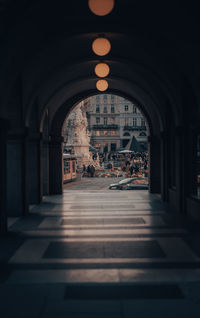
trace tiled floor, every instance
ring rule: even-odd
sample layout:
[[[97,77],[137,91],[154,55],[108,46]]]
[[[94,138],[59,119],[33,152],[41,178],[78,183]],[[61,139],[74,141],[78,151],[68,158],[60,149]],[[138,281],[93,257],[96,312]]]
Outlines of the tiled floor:
[[[200,233],[191,231],[191,227],[183,226],[184,222],[173,214],[169,207],[162,204],[158,197],[151,195],[146,191],[130,191],[108,190],[108,185],[116,180],[109,179],[86,179],[72,184],[66,184],[63,196],[46,197],[42,205],[32,207],[30,215],[25,218],[14,218],[9,220],[10,232],[8,237],[0,238],[0,305],[3,318],[25,317],[36,318],[56,318],[113,317],[117,318],[164,317],[200,317]]]

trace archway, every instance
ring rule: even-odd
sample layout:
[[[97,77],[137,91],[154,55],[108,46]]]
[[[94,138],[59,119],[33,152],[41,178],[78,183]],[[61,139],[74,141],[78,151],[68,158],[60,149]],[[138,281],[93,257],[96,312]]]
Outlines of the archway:
[[[184,113],[188,113],[182,101],[186,90],[181,71],[175,63],[168,64],[168,55],[157,50],[157,39],[146,40],[140,33],[129,32],[127,25],[122,29],[116,27],[115,21],[111,19],[108,24],[95,23],[93,33],[87,25],[77,25],[76,33],[65,32],[66,28],[60,29],[61,25],[54,26],[54,30],[48,25],[43,26],[43,18],[39,21],[37,29],[33,28],[34,23],[37,6],[33,5],[30,19],[24,29],[16,30],[16,36],[9,44],[9,49],[5,50],[5,64],[3,68],[1,86],[3,93],[1,97],[1,104],[3,105],[2,116],[8,119],[10,123],[10,130],[8,140],[9,150],[7,154],[9,166],[13,166],[13,171],[19,171],[19,176],[12,180],[8,177],[8,190],[9,213],[21,214],[22,209],[26,213],[28,204],[41,202],[43,193],[54,193],[54,187],[48,179],[48,162],[47,158],[48,148],[56,152],[59,157],[62,150],[61,117],[73,107],[78,102],[96,92],[96,77],[94,73],[94,68],[98,60],[91,50],[91,43],[98,36],[100,32],[112,42],[113,49],[105,61],[109,63],[112,72],[108,79],[110,93],[119,94],[131,100],[137,100],[150,124],[151,133],[149,138],[151,174],[150,187],[152,192],[162,192],[163,200],[171,200],[174,196],[176,204],[181,200],[176,198],[182,195],[182,201],[185,192],[174,189],[169,196],[170,181],[165,170],[170,169],[165,161],[170,159],[166,154],[169,148],[167,116],[168,110],[173,118],[173,133],[182,145],[179,149],[179,156],[176,156],[176,165],[180,166],[182,148],[185,138],[182,128],[185,124]],[[49,12],[50,22],[54,16],[54,6],[49,5]],[[58,167],[52,157],[49,163],[54,170]],[[13,151],[19,155],[18,161],[12,160]],[[84,20],[91,22],[89,14],[85,12]],[[49,133],[44,133],[44,128],[48,121]],[[14,197],[14,184],[20,194]],[[15,62],[13,66],[13,55],[6,53],[15,51]],[[197,112],[195,100],[192,106],[196,115]],[[44,14],[47,7],[43,7],[39,14]],[[199,125],[196,119],[192,119],[195,127]],[[180,174],[177,188],[182,183]],[[27,195],[27,185],[31,186]],[[44,150],[44,138],[46,143],[46,150]],[[41,160],[41,152],[43,152],[43,160]],[[27,43],[26,49],[22,43]],[[191,92],[192,97],[195,92]]]
[[[82,99],[80,98],[74,105],[73,100],[68,102],[68,108],[67,103],[62,106],[55,115],[53,122],[52,120],[51,136],[54,140],[54,147],[50,158],[53,157],[53,162],[51,167],[55,169],[60,163],[61,165],[62,157],[63,141],[64,139],[62,134],[63,130],[63,124],[67,115],[69,114],[70,110],[74,108],[78,104],[79,104]],[[50,179],[51,179],[50,184],[50,193],[54,194],[57,193],[62,193],[62,187],[63,181],[62,183],[61,172],[55,176],[53,174]],[[150,173],[151,177],[150,178],[150,191],[153,193],[160,192],[160,185],[161,181],[156,178],[154,183],[154,174]],[[154,158],[155,159],[150,161],[151,163],[150,172],[153,168],[153,163],[157,168],[160,164],[160,155],[159,150]],[[150,135],[150,128],[152,124],[150,120],[148,123],[148,134]],[[139,106],[139,107],[144,114],[145,109],[143,106]],[[57,149],[55,146],[55,138],[60,138],[57,141]],[[95,94],[89,93],[86,98]],[[151,157],[153,158],[153,152],[151,149]],[[127,95],[121,94],[119,95],[124,97]],[[135,98],[132,98],[132,101],[136,102]],[[116,94],[116,92],[112,91],[112,94]],[[55,149],[57,150],[55,155]],[[55,189],[55,185],[58,187]],[[151,147],[149,145],[149,150]],[[55,162],[55,157],[57,159]],[[130,96],[129,99],[130,101]],[[150,141],[150,136],[149,138]]]

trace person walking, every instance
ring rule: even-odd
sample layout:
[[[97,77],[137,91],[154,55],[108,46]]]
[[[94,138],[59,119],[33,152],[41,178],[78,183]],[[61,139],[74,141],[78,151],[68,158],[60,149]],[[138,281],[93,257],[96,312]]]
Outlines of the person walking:
[[[91,173],[91,177],[94,177],[95,169],[96,168],[92,165],[91,164],[90,171]]]
[[[91,167],[92,166],[88,165],[87,170],[88,177],[91,177]]]
[[[86,169],[86,167],[83,163],[82,170],[81,177],[83,177],[85,173]]]

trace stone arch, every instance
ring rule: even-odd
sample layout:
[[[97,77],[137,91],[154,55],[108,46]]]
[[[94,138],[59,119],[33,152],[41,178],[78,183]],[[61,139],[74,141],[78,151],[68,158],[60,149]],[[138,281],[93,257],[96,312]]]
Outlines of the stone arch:
[[[62,145],[63,139],[62,134],[63,124],[67,115],[68,115],[71,109],[81,101],[88,97],[92,95],[96,95],[96,93],[94,92],[89,91],[82,94],[74,96],[73,98],[67,101],[61,106],[55,114],[54,118],[53,118],[50,130],[50,134],[52,141],[53,145],[52,152],[50,155],[51,169],[55,170],[55,167],[61,166],[62,156]],[[126,98],[139,104],[139,108],[141,109],[148,119],[147,123],[149,127],[149,135],[153,136],[159,129],[158,128],[154,128],[150,117],[144,106],[143,106],[137,102],[134,96],[131,96],[119,91],[115,90],[108,90],[107,93],[109,93],[122,96]],[[50,193],[62,193],[62,175],[60,171],[57,175],[51,175],[50,186]],[[155,162],[160,160],[159,151],[155,157],[154,155],[154,160],[151,161],[151,164],[157,166],[159,165]],[[155,191],[154,189],[155,186],[153,180],[153,176],[152,174],[151,192],[155,192],[158,191],[158,186]],[[56,189],[55,187],[56,184]]]

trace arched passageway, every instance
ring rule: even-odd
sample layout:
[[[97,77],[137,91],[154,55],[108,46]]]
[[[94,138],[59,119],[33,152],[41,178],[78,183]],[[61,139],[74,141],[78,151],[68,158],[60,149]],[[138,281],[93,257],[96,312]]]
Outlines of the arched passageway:
[[[74,1],[58,0],[0,0],[0,237],[0,268],[1,316],[10,318],[17,317],[100,317],[199,317],[200,308],[199,301],[200,238],[199,231],[200,209],[200,70],[200,46],[199,35],[200,25],[198,4],[174,1],[172,6],[169,1],[99,0],[78,0]],[[83,184],[73,183],[73,187],[63,188],[62,176],[63,134],[63,123],[65,118],[80,101],[99,93],[97,89],[97,66],[102,63],[107,65],[108,72],[102,76],[107,85],[106,94],[116,94],[137,104],[148,122],[148,140],[150,175],[149,191],[108,191],[109,181],[103,186],[100,177],[94,190],[92,182]],[[115,4],[109,15],[95,15],[89,6],[93,2]],[[94,43],[97,39],[106,44],[107,53],[95,54]]]
[[[59,1],[55,11],[54,0],[42,4],[30,2],[30,6],[18,8],[24,15],[13,33],[11,29],[1,54],[2,68],[0,83],[1,94],[0,98],[1,106],[1,186],[4,190],[1,202],[2,210],[1,219],[2,229],[6,228],[6,215],[27,215],[30,205],[40,203],[44,194],[62,193],[62,174],[61,163],[63,138],[62,133],[63,119],[79,101],[96,93],[96,76],[93,69],[100,60],[109,64],[111,72],[107,78],[109,85],[108,93],[118,94],[130,100],[136,100],[149,123],[150,132],[149,139],[151,172],[150,189],[151,193],[161,193],[162,199],[175,205],[177,211],[198,217],[199,201],[197,195],[197,181],[196,165],[197,141],[199,134],[199,118],[197,85],[196,78],[186,71],[191,62],[195,63],[195,58],[189,60],[181,55],[179,64],[174,54],[169,55],[170,43],[163,24],[158,33],[153,32],[152,23],[148,31],[151,36],[145,37],[141,30],[124,22],[121,28],[121,19],[125,22],[128,14],[127,6],[131,5],[129,1],[119,1],[112,14],[101,19],[92,15],[85,2],[79,2],[79,11],[73,3],[69,4]],[[91,49],[92,41],[100,35],[109,39],[112,44],[112,49],[106,58],[97,57]],[[76,28],[71,32],[71,17],[73,12]],[[48,18],[44,23],[43,17],[48,12]],[[33,27],[36,16],[37,18],[37,27]],[[139,9],[140,4],[135,4],[135,9]],[[52,25],[53,20],[60,22]],[[188,117],[188,104],[190,109]],[[195,46],[195,52],[199,51]]]

